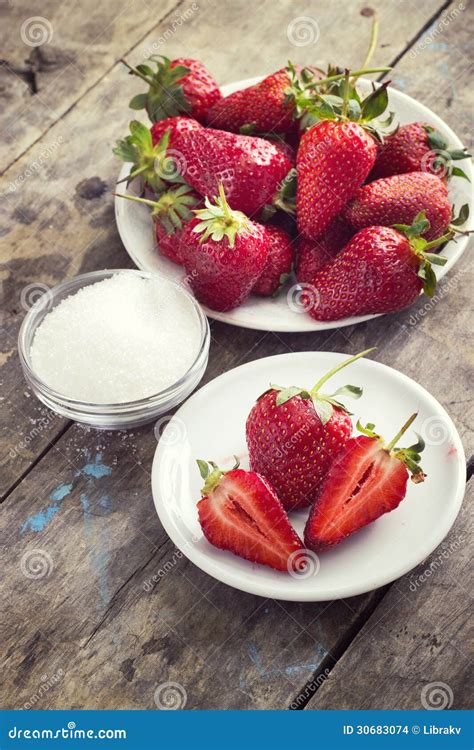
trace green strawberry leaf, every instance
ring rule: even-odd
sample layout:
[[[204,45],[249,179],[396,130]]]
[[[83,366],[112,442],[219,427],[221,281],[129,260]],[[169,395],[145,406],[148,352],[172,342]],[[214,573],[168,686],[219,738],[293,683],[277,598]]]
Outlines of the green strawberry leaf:
[[[458,160],[462,160],[472,155],[467,152],[464,148],[462,149],[453,149],[448,151],[450,158],[454,161]]]
[[[278,394],[276,401],[276,405],[280,406],[284,404],[292,398],[297,395],[299,395],[303,398],[310,398],[310,394],[305,390],[294,386],[290,386],[281,390]],[[279,387],[276,386],[272,386],[275,390]]]
[[[334,392],[333,397],[338,395],[342,395],[351,397],[357,399],[361,397],[363,392],[363,389],[357,386],[351,385],[346,385],[341,387]]]
[[[196,462],[199,468],[200,473],[202,480],[206,480],[210,473],[209,466],[208,462],[207,462],[203,460],[197,459]]]
[[[460,177],[467,180],[469,182],[470,182],[470,178],[468,176],[461,168],[457,167],[453,167],[451,171],[451,176],[455,176]]]
[[[381,436],[374,431],[375,427],[375,423],[369,423],[364,427],[359,419],[356,424],[357,430],[363,434],[369,437],[378,439]]]
[[[425,252],[423,255],[425,259],[429,261],[430,263],[436,265],[443,266],[447,263],[447,258],[438,255],[433,253],[429,253]]]
[[[455,226],[461,226],[468,220],[469,216],[469,204],[464,204],[461,208],[457,217],[451,220],[451,224]]]
[[[333,405],[327,400],[320,397],[314,396],[312,400],[315,411],[319,418],[323,426],[330,420],[333,413]]]
[[[388,82],[376,89],[362,101],[361,108],[362,117],[363,121],[369,121],[378,117],[384,113],[388,105],[388,95],[387,90]]]
[[[447,149],[448,145],[444,137],[439,131],[430,126],[424,126],[424,130],[426,131],[428,138],[428,143],[431,148],[435,150],[441,150],[443,151]]]
[[[146,107],[147,97],[145,93],[136,95],[130,100],[129,105],[130,108],[136,110],[144,109]]]

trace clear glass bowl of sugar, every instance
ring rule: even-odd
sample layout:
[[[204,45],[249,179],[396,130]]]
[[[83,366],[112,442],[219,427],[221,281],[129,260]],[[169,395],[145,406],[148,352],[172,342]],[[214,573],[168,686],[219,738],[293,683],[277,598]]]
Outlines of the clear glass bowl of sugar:
[[[25,377],[37,397],[48,407],[62,416],[101,429],[124,429],[140,426],[168,413],[179,404],[197,387],[206,369],[209,354],[210,334],[208,321],[199,304],[183,285],[142,271],[126,269],[97,271],[78,276],[45,292],[28,311],[20,330],[18,342],[20,358]]]

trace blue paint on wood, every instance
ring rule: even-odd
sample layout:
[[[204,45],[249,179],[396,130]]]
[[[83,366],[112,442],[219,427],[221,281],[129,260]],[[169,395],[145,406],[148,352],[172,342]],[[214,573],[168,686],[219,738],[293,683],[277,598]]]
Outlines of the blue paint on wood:
[[[47,508],[37,513],[30,516],[22,525],[20,529],[20,533],[25,533],[26,531],[39,532],[43,531],[54,517],[59,511],[63,500],[69,495],[72,490],[73,484],[62,484],[54,489],[49,498],[52,502]]]
[[[62,502],[71,492],[73,487],[73,482],[69,483],[64,483],[55,488],[49,496],[51,503],[48,507],[27,518],[20,528],[20,534],[30,531],[35,533],[44,531],[52,520],[60,510]],[[90,481],[96,480],[112,474],[112,467],[104,463],[102,453],[98,453],[92,462],[89,454],[87,457],[87,462],[82,468],[77,470],[73,475],[74,479],[83,477]],[[111,512],[111,504],[110,499],[105,495],[102,506],[107,513]]]

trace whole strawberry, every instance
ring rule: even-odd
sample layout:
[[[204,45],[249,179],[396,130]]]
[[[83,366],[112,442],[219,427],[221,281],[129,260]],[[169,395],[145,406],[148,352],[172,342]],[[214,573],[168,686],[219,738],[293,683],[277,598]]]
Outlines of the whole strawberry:
[[[160,194],[158,200],[154,201],[130,195],[119,195],[119,196],[151,207],[158,251],[169,259],[178,264],[182,264],[181,243],[186,224],[194,218],[193,209],[197,209],[202,203],[202,198],[195,193],[188,185],[180,185]]]
[[[349,316],[392,312],[402,309],[415,301],[422,289],[431,297],[434,292],[436,280],[431,264],[445,265],[447,259],[427,252],[452,237],[452,232],[429,243],[419,236],[427,231],[429,223],[421,213],[411,226],[396,225],[396,227],[373,226],[360,230],[333,260],[316,273],[312,281],[311,299],[307,299],[306,309],[315,320],[335,320]],[[307,294],[303,291],[303,304]]]
[[[373,166],[376,155],[376,144],[373,137],[356,122],[346,121],[325,120],[311,127],[301,138],[297,158],[297,185],[296,208],[298,231],[309,239],[316,239],[321,235],[340,212],[366,178]]]
[[[452,208],[445,183],[435,175],[422,172],[411,172],[376,180],[359,188],[352,199],[344,209],[343,214],[355,230],[374,225],[390,226],[396,224],[411,224],[417,215],[423,210],[430,225],[423,236],[429,241],[441,235],[448,229],[452,216]]]
[[[386,445],[380,436],[373,432],[374,424],[357,427],[365,434],[349,439],[332,465],[324,481],[320,486],[320,493],[311,510],[305,529],[305,544],[310,549],[318,551],[337,544],[363,527],[396,508],[405,497],[409,473],[414,483],[424,482],[425,476],[419,464],[424,443],[420,437],[416,444],[404,449],[396,447],[399,440],[418,415],[414,413],[391,442]]]
[[[269,239],[269,251],[266,263],[261,274],[253,288],[253,293],[263,296],[273,296],[285,282],[290,275],[293,263],[294,254],[291,236],[282,228],[269,224],[265,225]]]
[[[266,204],[271,204],[283,180],[291,169],[291,163],[282,151],[272,143],[264,139],[205,128],[197,124],[191,128],[188,124],[181,123],[179,129],[169,127],[169,151],[179,170],[181,178],[204,197],[217,197],[219,185],[224,184],[228,204],[233,208],[250,216],[257,215]]]
[[[295,510],[311,504],[318,495],[319,486],[333,461],[352,433],[352,425],[350,417],[342,403],[337,399],[338,395],[349,395],[359,398],[363,390],[354,386],[344,386],[330,396],[320,392],[324,383],[338,371],[372,350],[367,350],[343,362],[321,378],[311,390],[294,387],[282,387],[274,385],[260,397],[250,412],[246,424],[246,435],[251,468],[268,479],[276,491],[284,507],[288,510]]]
[[[222,96],[216,81],[203,64],[197,60],[186,58],[179,58],[172,60],[164,56],[152,55],[145,63],[134,68],[124,61],[131,74],[140,77],[149,87],[147,92],[134,96],[128,105],[133,109],[138,110],[145,108],[151,121],[155,122],[184,113],[201,122],[206,122],[208,111]]]
[[[414,122],[400,127],[395,134],[387,138],[379,150],[374,167],[369,178],[371,180],[409,172],[421,171],[437,175],[441,178],[448,177],[452,175],[466,176],[462,170],[452,166],[452,162],[470,157],[465,149],[450,149],[446,140],[436,129],[424,123]]]
[[[353,229],[342,217],[338,216],[331,223],[322,235],[316,240],[311,240],[307,239],[301,235],[297,238],[296,244],[297,248],[297,256],[296,277],[298,282],[311,284],[316,273],[325,265],[333,259],[349,240],[354,233]]]
[[[296,112],[294,96],[291,95],[292,71],[287,68],[282,68],[256,84],[233,93],[214,104],[208,114],[208,125],[224,130],[235,132],[263,134],[268,133],[287,133],[292,131]],[[318,69],[312,67],[303,69],[308,80],[316,80],[323,75]],[[302,68],[294,69],[295,73],[301,73]]]
[[[199,301],[214,310],[227,311],[241,304],[250,293],[265,266],[269,250],[269,236],[264,226],[251,221],[241,212],[230,209],[222,185],[219,188],[219,195],[214,204],[206,197],[205,204],[206,208],[195,211],[196,217],[187,224],[180,247],[189,283]]]

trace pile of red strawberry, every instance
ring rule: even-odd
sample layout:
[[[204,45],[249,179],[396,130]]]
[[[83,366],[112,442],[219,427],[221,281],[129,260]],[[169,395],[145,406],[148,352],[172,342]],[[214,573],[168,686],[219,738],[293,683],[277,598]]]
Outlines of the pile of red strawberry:
[[[441,135],[428,125],[414,122],[388,134],[392,117],[384,115],[389,104],[386,84],[362,98],[355,85],[359,74],[332,68],[326,75],[314,67],[296,68],[290,64],[253,86],[223,97],[214,79],[200,61],[154,57],[129,72],[143,80],[148,89],[131,99],[131,109],[145,109],[152,123],[151,128],[132,120],[129,135],[116,146],[115,154],[132,165],[129,180],[140,175],[153,212],[158,251],[185,268],[190,285],[198,299],[213,310],[226,311],[238,306],[251,294],[274,295],[294,269],[308,313],[317,320],[333,320],[352,315],[396,311],[412,303],[423,289],[432,295],[436,279],[430,264],[443,264],[446,260],[428,251],[445,243],[453,234],[453,217],[447,189],[448,177],[464,175],[458,167],[445,167],[469,155],[463,150],[449,150]]]
[[[322,387],[331,376],[368,352],[363,352],[340,364],[320,379],[311,390],[273,385],[257,401],[247,418],[246,433],[251,471],[240,470],[237,465],[226,473],[211,462],[198,461],[201,476],[205,481],[198,507],[199,520],[204,534],[210,543],[246,559],[297,575],[304,571],[307,561],[305,548],[316,552],[337,544],[350,535],[398,506],[405,496],[409,474],[414,482],[422,482],[425,477],[419,464],[423,441],[404,449],[397,447],[398,441],[414,421],[416,414],[412,415],[388,444],[375,432],[373,423],[363,427],[357,423],[361,436],[352,436],[352,421],[340,398],[344,396],[360,397],[362,388],[350,385],[340,388],[332,395],[324,394]],[[292,527],[287,512],[310,506],[304,534],[304,545]]]

